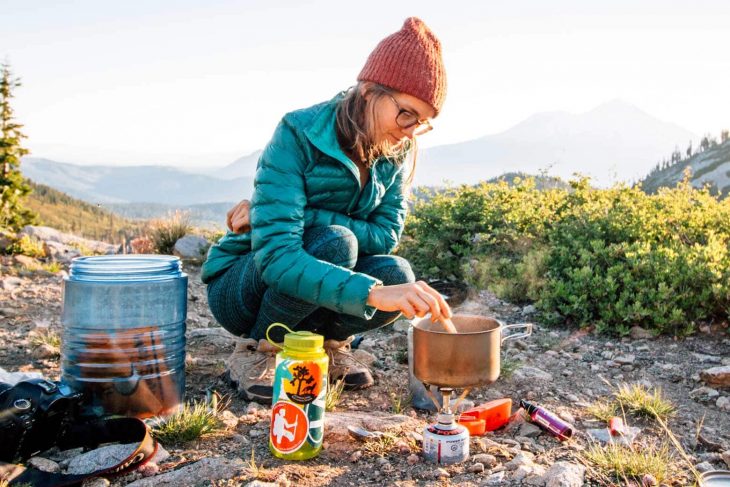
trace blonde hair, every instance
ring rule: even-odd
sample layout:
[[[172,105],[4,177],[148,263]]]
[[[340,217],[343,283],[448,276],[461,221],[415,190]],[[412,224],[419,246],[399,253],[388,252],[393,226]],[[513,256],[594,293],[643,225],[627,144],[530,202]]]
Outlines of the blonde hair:
[[[377,133],[375,107],[377,102],[381,99],[392,94],[393,90],[373,82],[361,82],[348,89],[343,98],[339,101],[336,112],[336,128],[338,141],[345,152],[369,167],[380,157],[384,157],[393,163],[399,165],[404,163],[410,154],[412,162],[406,183],[409,187],[415,172],[417,149],[416,138],[412,139],[402,147],[395,146],[389,141],[376,142],[375,135]]]

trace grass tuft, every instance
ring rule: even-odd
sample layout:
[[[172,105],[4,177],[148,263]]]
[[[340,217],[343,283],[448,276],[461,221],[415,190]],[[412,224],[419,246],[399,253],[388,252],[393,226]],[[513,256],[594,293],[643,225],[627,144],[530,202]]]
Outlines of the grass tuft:
[[[598,419],[606,422],[613,417],[617,416],[619,408],[617,403],[614,401],[608,401],[600,400],[595,402],[588,406],[586,410],[589,414]]]
[[[378,437],[367,439],[364,444],[362,450],[371,455],[380,456],[384,456],[395,450],[396,446],[396,436],[389,434],[385,434]]]
[[[38,327],[29,334],[29,342],[35,347],[37,347],[45,345],[54,350],[54,356],[60,356],[61,339],[59,334],[55,331],[49,328],[42,327]]]
[[[639,384],[622,384],[615,394],[616,400],[626,409],[638,415],[653,418],[659,418],[664,420],[674,413],[676,409],[671,403],[662,397],[661,389],[650,390],[644,386]]]
[[[178,444],[194,440],[222,429],[222,426],[217,417],[217,409],[211,407],[203,401],[198,403],[185,404],[182,409],[171,416],[164,422],[154,427],[152,431],[153,436],[163,443],[173,443]]]
[[[251,476],[258,480],[267,481],[272,481],[275,476],[275,472],[269,469],[267,469],[262,465],[257,464],[255,458],[255,452],[253,447],[251,451],[251,456],[250,460],[246,463],[246,467],[249,472]]]
[[[391,409],[394,414],[402,414],[410,404],[412,399],[410,394],[406,395],[399,394],[395,392],[390,392],[389,396],[391,400]]]
[[[325,410],[329,412],[331,411],[335,411],[341,400],[341,396],[345,385],[344,378],[338,380],[332,384],[330,384],[326,393],[325,402]]]
[[[651,475],[660,483],[669,480],[677,474],[678,468],[667,444],[660,447],[650,445],[636,450],[616,444],[609,444],[604,446],[591,445],[585,454],[586,459],[619,482],[624,482],[629,486],[628,479],[636,479],[640,481],[644,475]]]
[[[500,377],[507,378],[511,377],[515,370],[516,370],[522,365],[521,361],[513,359],[509,357],[506,357],[501,360],[500,371]]]

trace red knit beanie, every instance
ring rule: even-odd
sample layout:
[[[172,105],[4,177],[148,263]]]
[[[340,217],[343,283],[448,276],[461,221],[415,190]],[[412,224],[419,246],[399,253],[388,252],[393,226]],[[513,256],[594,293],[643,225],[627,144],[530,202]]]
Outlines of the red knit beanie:
[[[440,111],[446,94],[446,77],[441,54],[441,44],[432,31],[418,17],[409,17],[404,23],[401,29],[381,41],[369,56],[357,79],[359,81],[371,81],[416,97],[426,102],[434,108],[437,115]]]

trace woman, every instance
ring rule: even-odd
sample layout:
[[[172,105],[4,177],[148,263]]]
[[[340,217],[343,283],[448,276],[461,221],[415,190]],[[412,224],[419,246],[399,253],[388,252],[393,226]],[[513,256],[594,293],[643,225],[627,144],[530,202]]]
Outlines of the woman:
[[[371,373],[348,354],[352,335],[381,327],[395,320],[402,313],[410,318],[431,313],[434,318],[451,317],[451,310],[440,294],[423,282],[416,282],[408,261],[390,254],[398,244],[407,211],[408,159],[415,163],[416,137],[431,129],[430,120],[439,114],[447,88],[439,40],[419,18],[408,18],[400,30],[381,41],[369,57],[357,79],[358,84],[329,101],[285,115],[259,160],[252,202],[242,202],[228,213],[229,232],[210,250],[201,275],[208,288],[209,305],[216,319],[232,334],[249,336],[228,361],[229,373],[247,400],[271,401],[273,371],[272,348],[264,339],[269,324],[280,321],[293,329],[315,331],[325,336],[325,346],[331,352],[330,379],[344,379],[346,388],[364,388],[373,384]],[[283,336],[272,333],[278,342]]]

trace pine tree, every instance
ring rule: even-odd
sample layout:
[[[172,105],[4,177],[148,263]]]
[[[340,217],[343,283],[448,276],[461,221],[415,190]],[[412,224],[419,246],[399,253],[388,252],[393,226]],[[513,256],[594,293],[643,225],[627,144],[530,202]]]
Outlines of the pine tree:
[[[30,152],[22,147],[21,142],[25,136],[21,131],[22,126],[14,121],[13,110],[10,104],[13,89],[20,86],[19,80],[13,78],[10,67],[4,63],[0,69],[0,231],[16,231],[28,224],[34,223],[37,217],[34,213],[22,206],[22,198],[31,192],[31,187],[20,171],[21,158]]]

